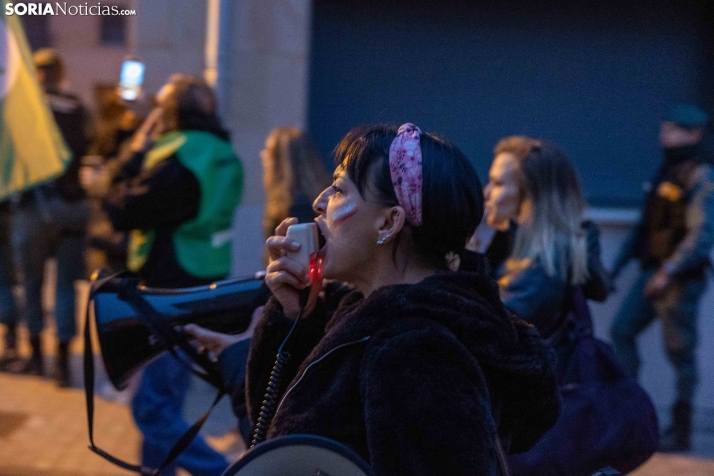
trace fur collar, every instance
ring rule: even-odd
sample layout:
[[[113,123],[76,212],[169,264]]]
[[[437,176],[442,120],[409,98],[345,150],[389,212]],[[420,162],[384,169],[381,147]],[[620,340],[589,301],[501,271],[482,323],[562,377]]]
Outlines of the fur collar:
[[[368,337],[383,337],[426,327],[447,328],[469,352],[483,370],[496,401],[502,402],[500,428],[512,435],[511,450],[517,452],[532,445],[542,433],[544,428],[550,428],[556,419],[559,406],[553,370],[555,358],[553,350],[540,336],[535,328],[508,311],[501,302],[496,284],[483,274],[464,272],[444,272],[428,277],[419,283],[388,286],[378,289],[365,300],[357,291],[347,294],[341,301],[339,307],[326,327],[326,335],[311,354],[310,361],[321,357],[341,345]]]

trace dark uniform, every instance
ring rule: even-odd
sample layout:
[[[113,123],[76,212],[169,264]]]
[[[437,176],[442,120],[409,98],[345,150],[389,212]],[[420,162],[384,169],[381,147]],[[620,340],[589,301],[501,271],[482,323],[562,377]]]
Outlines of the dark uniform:
[[[642,219],[625,242],[615,262],[613,276],[617,274],[632,257],[640,261],[641,273],[627,295],[612,325],[611,337],[619,358],[632,375],[637,375],[640,364],[635,338],[658,317],[662,323],[665,348],[669,359],[675,369],[677,382],[676,401],[673,411],[673,431],[678,428],[680,441],[677,449],[686,449],[689,445],[689,436],[691,432],[691,407],[698,381],[698,371],[695,351],[697,343],[697,314],[699,302],[706,288],[706,272],[711,266],[709,255],[714,244],[714,169],[702,161],[701,146],[687,146],[665,150],[665,164],[647,197]],[[645,296],[647,283],[660,270],[665,270],[672,278],[672,284],[657,299],[650,299]]]

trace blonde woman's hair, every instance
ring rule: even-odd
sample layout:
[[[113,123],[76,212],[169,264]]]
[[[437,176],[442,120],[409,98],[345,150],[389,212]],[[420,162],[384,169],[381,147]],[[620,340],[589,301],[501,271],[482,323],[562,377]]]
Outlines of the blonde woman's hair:
[[[315,146],[307,133],[296,128],[281,127],[273,130],[266,141],[266,149],[262,156],[264,172],[263,181],[266,194],[266,204],[264,216],[264,227],[266,233],[272,234],[273,230],[269,229],[271,223],[278,223],[289,216],[290,210],[298,196],[302,195],[309,200],[313,200],[330,184],[331,180]]]
[[[518,264],[525,266],[538,259],[548,275],[554,276],[558,273],[575,285],[584,283],[588,276],[586,232],[582,229],[582,217],[585,204],[577,175],[568,156],[557,147],[525,136],[512,136],[501,140],[494,149],[494,156],[504,153],[512,154],[516,158],[514,170],[516,180],[521,192],[521,212],[513,250],[509,259],[511,266]]]

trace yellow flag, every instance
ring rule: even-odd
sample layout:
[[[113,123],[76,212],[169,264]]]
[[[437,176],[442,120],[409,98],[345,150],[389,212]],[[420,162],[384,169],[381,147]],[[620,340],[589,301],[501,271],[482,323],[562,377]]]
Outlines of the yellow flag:
[[[71,153],[64,142],[37,79],[31,52],[17,16],[5,16],[5,0],[0,0],[0,75],[0,201],[14,193],[31,188],[40,183],[61,175],[71,159]]]

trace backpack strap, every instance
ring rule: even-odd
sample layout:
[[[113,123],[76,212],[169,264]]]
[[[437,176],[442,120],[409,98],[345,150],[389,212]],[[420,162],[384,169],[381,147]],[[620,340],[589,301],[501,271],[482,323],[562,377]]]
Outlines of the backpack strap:
[[[510,472],[505,453],[500,438],[496,431],[495,441],[499,471],[501,476],[510,476]]]
[[[496,428],[494,432],[494,437],[497,460],[498,471],[500,476],[510,476],[510,472],[505,451],[504,450],[498,431],[498,425],[496,415],[497,415],[496,408],[493,397],[493,393],[487,381],[486,386],[491,408],[491,412]],[[482,372],[482,375],[485,381],[485,376]]]

